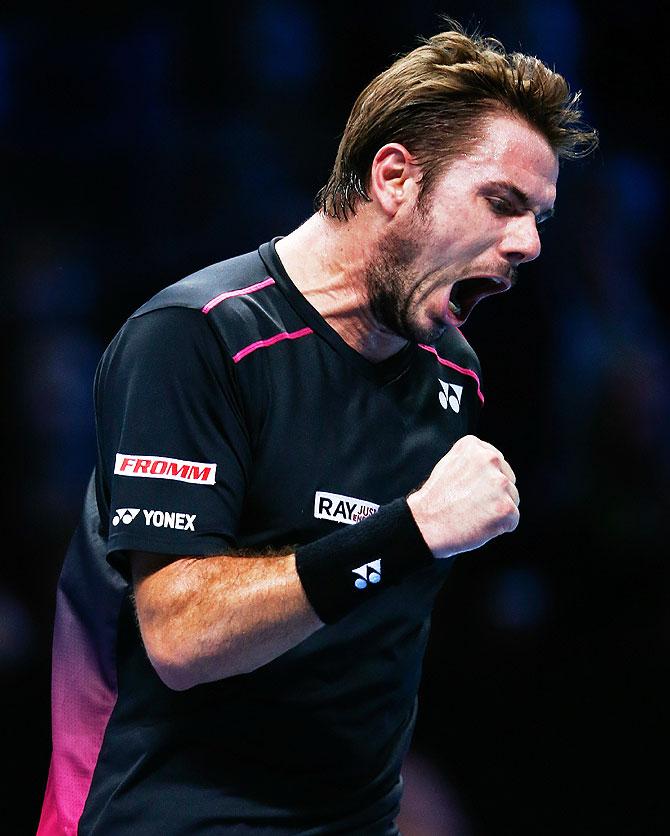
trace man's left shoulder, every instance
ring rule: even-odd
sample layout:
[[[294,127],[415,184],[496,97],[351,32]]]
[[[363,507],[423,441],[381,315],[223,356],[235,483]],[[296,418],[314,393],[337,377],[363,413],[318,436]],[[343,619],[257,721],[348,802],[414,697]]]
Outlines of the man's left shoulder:
[[[433,362],[437,363],[445,373],[448,368],[454,379],[460,381],[457,385],[459,389],[463,385],[462,381],[468,381],[468,385],[475,392],[481,406],[484,402],[481,383],[482,376],[480,363],[475,351],[459,329],[450,327],[434,344],[419,344],[419,348],[433,356]],[[443,386],[450,384],[443,381]]]

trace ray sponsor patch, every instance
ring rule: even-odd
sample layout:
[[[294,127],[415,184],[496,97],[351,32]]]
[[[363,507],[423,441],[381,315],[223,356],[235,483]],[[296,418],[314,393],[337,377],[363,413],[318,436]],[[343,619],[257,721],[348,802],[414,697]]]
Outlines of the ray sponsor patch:
[[[314,516],[318,519],[323,519],[346,524],[354,524],[377,512],[379,505],[362,499],[328,492],[318,491],[315,493],[314,508]]]

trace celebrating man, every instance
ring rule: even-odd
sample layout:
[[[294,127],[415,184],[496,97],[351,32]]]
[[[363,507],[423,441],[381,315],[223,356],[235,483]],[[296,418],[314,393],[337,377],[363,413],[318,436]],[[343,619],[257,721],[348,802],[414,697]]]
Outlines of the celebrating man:
[[[400,768],[411,737],[431,607],[455,556],[517,527],[519,499],[513,471],[497,449],[471,434],[482,402],[479,362],[458,328],[482,298],[510,289],[520,265],[539,256],[538,226],[553,214],[559,160],[585,154],[596,145],[595,133],[585,127],[564,79],[533,57],[506,53],[498,42],[467,35],[455,25],[397,60],[361,93],[350,115],[330,179],[317,198],[317,212],[298,229],[252,252],[209,267],[163,290],[130,318],[105,353],[96,376],[98,458],[81,521],[61,573],[54,643],[53,756],[39,834],[56,834],[393,834],[401,795]]]

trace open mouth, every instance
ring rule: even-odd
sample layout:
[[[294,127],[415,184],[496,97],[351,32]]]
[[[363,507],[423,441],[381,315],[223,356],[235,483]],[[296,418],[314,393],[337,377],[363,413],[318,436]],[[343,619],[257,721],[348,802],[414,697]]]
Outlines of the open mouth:
[[[479,276],[459,280],[451,287],[448,305],[449,311],[458,324],[462,324],[479,301],[487,296],[506,291],[511,285],[510,280],[499,277],[487,276]]]

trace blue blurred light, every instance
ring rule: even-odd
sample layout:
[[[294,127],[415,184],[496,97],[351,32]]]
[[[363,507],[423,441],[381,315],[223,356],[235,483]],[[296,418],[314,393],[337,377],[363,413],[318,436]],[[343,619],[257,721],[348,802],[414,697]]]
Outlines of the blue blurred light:
[[[0,125],[9,117],[11,104],[10,64],[10,43],[9,39],[4,32],[0,31]]]
[[[650,161],[630,155],[620,155],[609,161],[608,167],[617,195],[616,206],[621,216],[625,217],[627,223],[644,224],[652,222],[660,209],[660,198],[661,184],[663,180],[662,172],[654,168]]]
[[[0,586],[0,673],[30,661],[35,651],[35,624],[27,608],[20,599],[7,589]]]
[[[578,64],[581,51],[582,36],[582,24],[580,12],[573,0],[554,0],[546,3],[527,3],[524,9],[524,16],[530,37],[526,39],[525,47],[539,55],[546,64],[560,67],[560,72],[574,84],[578,75]]]
[[[500,628],[511,630],[529,630],[536,627],[545,620],[548,608],[548,592],[545,581],[538,571],[528,568],[506,569],[500,572],[493,582],[490,601],[490,612],[493,623]]]
[[[255,48],[249,52],[250,68],[257,71],[263,84],[273,88],[286,86],[307,86],[316,76],[320,59],[318,31],[313,12],[302,4],[290,2],[268,2],[259,4],[250,22],[251,34],[250,42]]]

